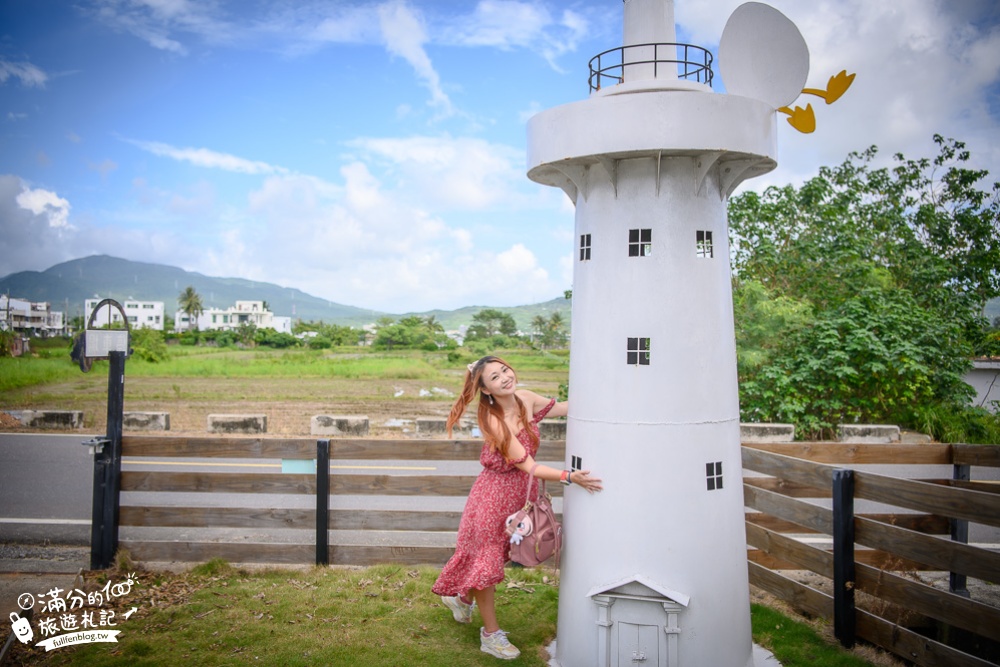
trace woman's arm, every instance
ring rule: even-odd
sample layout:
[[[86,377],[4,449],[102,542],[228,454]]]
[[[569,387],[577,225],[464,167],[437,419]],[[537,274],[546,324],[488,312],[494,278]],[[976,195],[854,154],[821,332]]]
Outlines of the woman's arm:
[[[529,407],[530,413],[533,416],[548,405],[552,398],[545,397],[529,390],[518,390],[516,393],[521,400]],[[568,415],[568,401],[563,402],[557,402],[547,414],[547,417],[563,417]]]
[[[603,490],[601,479],[590,476],[590,471],[571,471],[568,476],[570,483],[579,485],[591,493]],[[524,461],[514,464],[517,468],[531,474],[535,461],[530,455],[526,455],[526,451],[519,441],[513,439],[508,452],[510,459],[515,461],[524,456]],[[548,481],[560,482],[564,471],[548,466],[539,464],[534,470],[534,477]]]

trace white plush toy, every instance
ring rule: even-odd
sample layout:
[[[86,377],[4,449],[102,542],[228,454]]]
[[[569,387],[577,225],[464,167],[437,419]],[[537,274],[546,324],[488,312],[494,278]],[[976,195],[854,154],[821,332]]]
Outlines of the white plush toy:
[[[529,515],[522,510],[509,516],[506,520],[506,531],[510,538],[510,544],[520,544],[524,537],[530,535],[533,529],[532,521]]]

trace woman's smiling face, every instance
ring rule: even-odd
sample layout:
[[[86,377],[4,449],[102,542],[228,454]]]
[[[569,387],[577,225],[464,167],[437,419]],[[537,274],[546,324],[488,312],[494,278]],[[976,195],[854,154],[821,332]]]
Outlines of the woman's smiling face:
[[[489,394],[498,397],[508,395],[512,395],[516,389],[517,381],[516,375],[512,369],[498,361],[491,361],[486,364],[482,373],[481,380],[483,387],[483,393]]]

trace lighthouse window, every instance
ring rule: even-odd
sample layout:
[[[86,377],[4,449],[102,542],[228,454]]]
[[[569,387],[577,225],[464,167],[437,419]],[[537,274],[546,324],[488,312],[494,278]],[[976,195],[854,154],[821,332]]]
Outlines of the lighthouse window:
[[[713,235],[712,231],[696,231],[696,247],[697,257],[702,258],[711,258],[714,256],[713,249]]]
[[[575,471],[582,469],[582,458],[578,456],[571,456],[571,470]]]
[[[630,365],[650,365],[650,338],[629,337],[627,343],[627,363]]]
[[[591,260],[591,234],[583,234],[580,238],[580,261]]]
[[[722,468],[722,461],[718,462],[710,462],[706,464],[707,482],[707,489],[710,491],[724,488],[723,487]]]
[[[634,257],[647,256],[651,254],[651,229],[631,229],[629,232],[629,256]]]

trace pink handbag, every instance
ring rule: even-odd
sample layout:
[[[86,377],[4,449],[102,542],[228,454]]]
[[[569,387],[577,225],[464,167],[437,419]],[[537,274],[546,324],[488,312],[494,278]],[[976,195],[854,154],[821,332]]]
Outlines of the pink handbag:
[[[555,517],[551,501],[551,496],[546,492],[545,481],[541,479],[537,499],[533,504],[530,500],[530,491],[531,483],[537,462],[529,473],[525,504],[523,508],[506,519],[506,532],[511,538],[510,560],[526,567],[533,567],[539,565],[555,555],[557,568],[562,539],[562,527]]]

